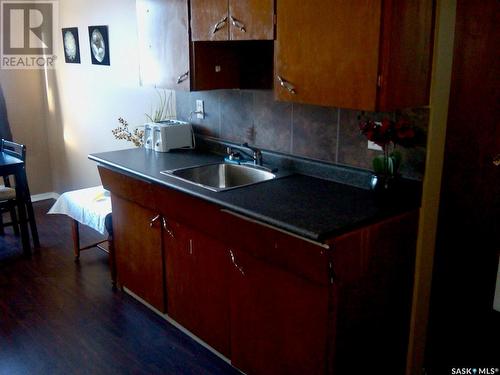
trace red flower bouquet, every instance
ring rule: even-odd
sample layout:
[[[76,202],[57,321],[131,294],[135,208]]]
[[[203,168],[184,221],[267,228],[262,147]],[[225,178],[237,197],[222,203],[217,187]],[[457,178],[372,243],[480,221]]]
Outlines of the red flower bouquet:
[[[371,141],[382,147],[383,151],[383,155],[376,156],[373,161],[373,169],[378,181],[376,184],[382,183],[384,188],[387,188],[390,183],[398,173],[398,170],[401,163],[401,154],[396,148],[398,145],[402,147],[412,147],[415,145],[417,130],[409,120],[405,118],[401,118],[397,121],[391,121],[385,117],[380,123],[373,120],[363,120],[359,122],[360,131]]]

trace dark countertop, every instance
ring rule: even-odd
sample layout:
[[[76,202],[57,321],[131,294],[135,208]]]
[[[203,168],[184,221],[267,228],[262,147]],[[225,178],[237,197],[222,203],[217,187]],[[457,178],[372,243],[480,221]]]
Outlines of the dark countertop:
[[[223,192],[214,192],[160,173],[160,171],[223,161],[220,155],[190,151],[178,151],[167,153],[158,153],[140,148],[130,149],[89,155],[89,158],[101,164],[137,177],[175,189],[211,202],[231,211],[293,233],[311,240],[322,242],[334,236],[384,218],[417,208],[420,203],[419,184],[412,181],[403,180],[397,190],[385,198],[377,195],[372,191],[300,174],[296,174],[262,183]]]

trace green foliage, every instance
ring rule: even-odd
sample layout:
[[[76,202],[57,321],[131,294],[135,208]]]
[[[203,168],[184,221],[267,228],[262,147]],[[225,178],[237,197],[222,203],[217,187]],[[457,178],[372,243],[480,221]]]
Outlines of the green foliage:
[[[392,175],[395,175],[399,169],[402,159],[402,155],[400,151],[396,150],[394,150],[389,156],[392,160],[393,166]]]
[[[166,90],[156,90],[159,98],[159,103],[155,109],[151,111],[151,114],[145,114],[147,119],[151,122],[156,123],[172,118],[173,109],[172,108],[172,94],[170,91],[167,96]]]
[[[376,156],[373,160],[373,169],[376,175],[377,174],[383,174],[385,170],[385,166],[384,155],[378,155],[380,156]]]
[[[401,164],[402,156],[399,151],[396,150],[391,153],[387,155],[386,154],[377,156],[373,159],[373,169],[375,174],[392,176],[396,175],[399,168]]]

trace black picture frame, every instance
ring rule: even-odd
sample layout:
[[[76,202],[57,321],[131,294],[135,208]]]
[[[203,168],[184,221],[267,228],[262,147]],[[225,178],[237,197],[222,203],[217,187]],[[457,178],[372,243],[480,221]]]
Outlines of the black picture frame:
[[[81,63],[80,55],[79,38],[78,27],[71,27],[69,28],[62,28],[62,35],[64,51],[65,61],[66,63],[79,64]]]
[[[110,51],[108,31],[108,26],[88,26],[89,34],[89,40],[90,52],[92,64],[97,65],[110,65]]]

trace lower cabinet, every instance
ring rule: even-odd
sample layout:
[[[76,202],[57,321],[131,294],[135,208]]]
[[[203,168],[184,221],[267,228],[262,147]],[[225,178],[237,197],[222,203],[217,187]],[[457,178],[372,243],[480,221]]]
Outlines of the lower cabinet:
[[[383,220],[335,237],[323,244],[315,244],[244,218],[222,211],[219,207],[187,195],[141,181],[107,169],[99,168],[104,186],[112,192],[113,223],[118,283],[173,319],[231,360],[233,365],[248,374],[333,374],[337,375],[378,371],[397,374],[404,372],[409,326],[418,212],[410,212]]]
[[[233,249],[231,251],[233,266],[230,274],[231,296],[231,359],[234,366],[249,374],[326,374],[328,323],[328,286],[320,285],[256,259],[244,252]]]
[[[333,291],[336,321],[334,374],[352,374],[354,363],[357,373],[371,373],[379,369],[388,374],[404,374],[405,370],[411,306],[418,218],[418,213],[414,211],[390,218],[343,235],[334,239],[331,245],[332,251],[332,262],[335,279]]]
[[[137,204],[112,194],[113,220],[113,230],[117,276],[117,281],[120,286],[125,287],[161,312],[166,312],[163,285],[163,259],[160,228],[156,213]]]
[[[228,276],[229,266],[229,257],[225,246],[212,238],[172,220],[167,219],[163,234],[164,245],[166,257],[166,281],[167,309],[169,316],[224,355],[230,358],[229,291],[229,280]]]

